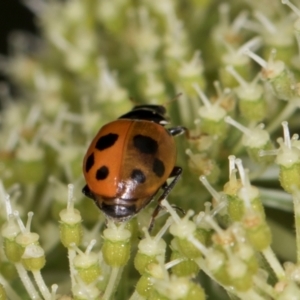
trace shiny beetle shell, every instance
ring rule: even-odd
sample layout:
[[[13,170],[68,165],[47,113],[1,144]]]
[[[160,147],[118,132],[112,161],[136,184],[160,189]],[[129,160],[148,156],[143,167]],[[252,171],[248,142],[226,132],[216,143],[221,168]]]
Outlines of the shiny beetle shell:
[[[164,116],[165,110],[163,106],[153,105],[142,105],[133,108],[133,110],[118,119],[103,126],[96,135],[89,147],[83,161],[83,170],[85,179],[87,184],[83,189],[83,193],[94,200],[100,209],[108,216],[115,219],[122,220],[132,217],[148,204],[162,187],[166,191],[169,186],[165,183],[169,177],[173,177],[174,170],[182,169],[175,166],[176,158],[176,147],[173,135],[176,135],[184,132],[185,128],[181,127],[166,129],[164,126],[167,122]]]

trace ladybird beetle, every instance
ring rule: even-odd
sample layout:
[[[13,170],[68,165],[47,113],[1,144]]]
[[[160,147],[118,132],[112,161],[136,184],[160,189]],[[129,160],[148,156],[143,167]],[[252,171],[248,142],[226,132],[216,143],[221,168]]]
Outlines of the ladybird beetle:
[[[96,135],[88,149],[83,162],[83,171],[86,183],[82,191],[86,196],[94,200],[98,207],[109,217],[119,221],[124,221],[135,215],[142,209],[154,198],[162,187],[163,193],[158,199],[159,203],[169,194],[181,176],[182,168],[175,165],[176,159],[176,148],[173,136],[184,133],[187,129],[181,126],[165,128],[168,123],[165,116],[166,112],[165,107],[158,105],[137,105],[132,110],[113,121],[103,126]],[[160,208],[159,204],[158,205],[151,219],[158,213]],[[168,184],[166,179],[174,177],[172,181]]]

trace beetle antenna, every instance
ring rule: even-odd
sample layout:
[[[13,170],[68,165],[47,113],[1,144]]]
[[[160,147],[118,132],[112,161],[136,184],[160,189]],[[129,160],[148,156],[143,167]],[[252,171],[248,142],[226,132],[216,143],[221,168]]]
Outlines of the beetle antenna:
[[[162,105],[165,106],[166,106],[173,102],[178,100],[178,99],[184,94],[181,92],[179,93],[172,98],[171,100],[167,101]]]

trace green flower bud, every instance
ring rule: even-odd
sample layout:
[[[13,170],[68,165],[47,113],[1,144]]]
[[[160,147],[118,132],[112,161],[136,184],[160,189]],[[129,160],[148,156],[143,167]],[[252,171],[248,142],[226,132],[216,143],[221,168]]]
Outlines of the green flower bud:
[[[21,259],[22,254],[20,251],[19,245],[14,241],[16,240],[12,240],[5,238],[4,237],[3,243],[4,251],[7,258],[10,262],[15,263],[20,261]]]
[[[200,257],[202,255],[199,249],[194,246],[187,238],[189,236],[193,236],[197,239],[196,232],[196,224],[193,222],[187,219],[188,215],[188,213],[186,216],[177,223],[173,223],[170,227],[170,232],[175,238],[176,244],[178,248],[179,251],[186,257],[191,259]]]
[[[210,229],[199,227],[201,228],[197,228],[196,231],[195,235],[196,239],[202,243],[202,244],[206,246],[210,246],[212,244],[211,239],[212,235],[214,231]]]
[[[288,193],[292,193],[295,188],[300,190],[300,150],[294,145],[297,145],[297,141],[291,141],[288,125],[287,121],[283,121],[282,124],[283,128],[283,132],[284,138],[279,140],[280,148],[277,155],[275,162],[280,166],[280,170],[279,179],[282,186]]]
[[[274,149],[270,139],[269,133],[263,129],[263,125],[261,124],[254,128],[250,129],[244,126],[233,119],[231,117],[227,116],[224,121],[232,125],[242,132],[244,133],[242,140],[242,144],[246,148],[249,155],[255,162],[262,163],[270,163],[274,161],[274,159],[272,155],[261,156],[261,151],[269,150]]]
[[[120,267],[126,265],[129,259],[130,255],[131,246],[129,242],[120,241],[116,242],[108,241],[110,240],[105,240],[102,249],[103,257],[105,261],[109,266],[116,267]]]
[[[269,81],[270,82],[274,92],[276,96],[277,97],[282,100],[292,100],[296,97],[295,89],[292,88],[296,82],[295,79],[290,71],[286,69],[283,62],[281,61],[275,61],[274,64],[275,68],[278,68],[274,74],[271,73],[275,70],[271,70],[272,72],[271,71],[267,69],[263,69],[262,72],[263,77],[266,77]]]
[[[154,263],[163,262],[165,259],[165,255],[166,243],[161,238],[157,239],[156,237],[151,237],[147,231],[148,230],[144,230],[145,234],[145,238],[140,241],[138,245],[138,249],[139,249],[135,258],[134,261],[135,268],[139,271],[142,275],[146,273],[148,265]]]
[[[199,249],[194,246],[191,242],[186,239],[182,239],[177,237],[176,240],[180,252],[185,256],[190,259],[202,257],[200,256],[202,255]]]
[[[264,206],[263,206],[261,198],[259,196],[257,197],[256,197],[252,199],[251,200],[251,206],[254,212],[260,213],[261,217],[265,218],[265,213]],[[256,188],[255,188],[255,189],[259,190]],[[252,187],[253,189],[253,186]]]
[[[171,270],[172,270],[172,274],[176,275],[178,277],[193,277],[199,272],[199,268],[198,266],[193,259],[189,259],[187,258],[178,251],[174,250],[173,249],[170,260],[182,259],[183,258],[184,260],[178,264],[175,265]]]
[[[17,236],[20,232],[20,228],[18,225],[14,216],[10,216],[7,222],[3,224],[1,231],[1,235],[3,236],[3,243],[4,251],[6,256],[9,261],[15,263],[20,261],[21,259],[22,253],[20,253],[18,244],[17,244],[15,240]]]
[[[236,92],[239,99],[239,108],[241,113],[247,120],[252,121],[258,122],[266,118],[267,113],[266,112],[267,107],[265,99],[262,97],[263,91],[262,87],[258,85],[254,85],[252,86],[250,85],[245,87],[241,86],[236,89]]]
[[[191,282],[189,282],[189,290],[186,296],[187,297],[185,297],[181,299],[192,300],[205,300],[206,298],[205,293],[202,287],[199,285],[195,283]]]
[[[227,272],[231,278],[232,285],[239,291],[246,291],[252,287],[253,283],[252,277],[252,273],[249,273],[248,270],[247,265],[239,259],[232,257],[228,262],[226,266]]]
[[[257,258],[256,258],[254,249],[252,248],[250,244],[243,242],[241,242],[235,245],[234,251],[235,255],[239,257],[247,266],[248,273],[254,274],[257,272],[258,268],[258,263]]]
[[[211,135],[216,136],[219,138],[224,139],[224,136],[227,130],[227,126],[224,120],[225,115],[226,117],[226,112],[224,109],[219,106],[215,105],[211,105],[210,107],[202,106],[199,110],[199,114],[201,118],[201,128],[202,132]]]
[[[263,88],[257,84],[257,77],[249,84],[233,67],[229,65],[225,68],[240,84],[235,90],[236,93],[239,100],[239,108],[242,114],[247,120],[256,122],[260,121],[266,117],[266,108],[267,108],[265,100],[262,98],[263,94]]]
[[[292,100],[296,95],[295,89],[292,88],[296,83],[292,73],[286,69],[284,62],[279,60],[275,60],[276,52],[275,48],[272,50],[268,61],[266,61],[248,49],[243,53],[249,56],[257,62],[262,68],[261,74],[263,78],[269,81],[272,87],[275,94],[279,99],[286,100]]]
[[[149,264],[147,270],[147,275],[149,275],[153,278],[155,279],[162,280],[165,276],[166,275],[164,266],[160,265],[162,264],[151,263],[153,264]]]
[[[138,293],[138,294],[147,299],[149,299],[148,298],[152,292],[153,288],[153,283],[150,278],[151,277],[145,276],[147,275],[142,275],[138,281],[136,286],[136,290]]]
[[[294,188],[300,188],[300,160],[298,163],[294,163],[291,167],[286,167],[282,165],[280,167],[279,180],[282,187],[286,192],[291,193],[292,193]]]
[[[242,221],[243,222],[243,226],[246,231],[246,235],[248,240],[254,248],[255,250],[260,251],[261,251],[265,249],[270,246],[272,238],[270,229],[266,223],[262,216],[256,213],[250,213],[244,217]]]
[[[130,240],[131,234],[129,230],[125,229],[122,225],[118,227],[116,225],[112,225],[103,231],[104,243],[102,248],[102,252],[104,260],[109,266],[114,267],[121,267],[125,265],[128,261],[130,256],[131,246]]]
[[[274,158],[271,156],[267,156],[261,157],[260,155],[260,151],[263,150],[270,150],[274,148],[271,142],[269,134],[266,130],[264,130],[260,125],[253,129],[250,129],[249,132],[245,133],[242,140],[243,145],[245,146],[248,152],[248,153],[253,160],[259,163],[264,162],[273,162]]]
[[[232,196],[228,195],[227,198],[227,204],[228,202],[227,211],[229,216],[232,221],[239,221],[242,219],[245,212],[244,201],[240,198],[236,196]]]
[[[228,195],[228,205],[227,210],[230,217],[232,221],[241,221],[245,213],[245,203],[243,199],[243,196],[242,189],[240,189],[240,193],[237,194],[237,196],[232,196]],[[259,191],[256,187],[252,186],[249,186],[246,191],[248,197],[251,203],[251,206],[253,210],[259,213],[264,217],[265,215],[263,206],[261,200],[259,196]]]
[[[231,280],[226,267],[225,263],[227,259],[225,255],[225,254],[218,250],[213,249],[211,250],[210,250],[206,257],[207,266],[210,271],[211,271],[213,276],[224,285],[229,285],[231,284]]]
[[[67,248],[74,244],[78,246],[81,242],[82,238],[82,232],[81,217],[80,212],[76,209],[72,208],[68,209],[69,208],[62,210],[59,215],[61,219],[60,224],[60,238],[63,245]]]
[[[242,98],[240,98],[239,103],[238,101],[240,111],[243,116],[248,120],[257,122],[262,120],[266,118],[267,114],[266,109],[267,109],[267,105],[264,99],[263,98],[259,98],[254,100],[250,100]]]
[[[44,251],[41,247],[37,245],[31,244],[26,247],[24,252],[22,256],[22,260],[21,261],[26,270],[34,272],[35,271],[40,271],[44,266],[46,262]]]
[[[156,256],[149,256],[142,253],[138,252],[135,257],[134,261],[134,265],[137,271],[142,275],[146,273],[147,273],[147,266],[152,263],[158,263]]]
[[[31,245],[38,245],[39,237],[40,236],[36,233],[25,231],[26,232],[22,232],[16,237],[15,241],[18,245],[19,256],[20,255],[21,257],[24,253],[26,248]]]
[[[78,273],[78,274],[84,283],[89,284],[98,279],[101,274],[101,270],[100,267],[98,260],[98,256],[96,253],[90,252],[88,253],[81,253],[75,257],[73,261],[74,267]]]
[[[194,283],[192,283],[189,279],[185,278],[179,278],[173,275],[168,278],[160,280],[155,280],[153,285],[154,289],[159,293],[157,294],[164,296],[168,299],[195,300],[205,300],[205,294],[202,288]]]
[[[60,223],[60,238],[63,245],[67,248],[69,248],[72,244],[79,245],[80,245],[82,238],[82,227],[81,223],[78,223],[73,225],[69,225],[65,223]]]

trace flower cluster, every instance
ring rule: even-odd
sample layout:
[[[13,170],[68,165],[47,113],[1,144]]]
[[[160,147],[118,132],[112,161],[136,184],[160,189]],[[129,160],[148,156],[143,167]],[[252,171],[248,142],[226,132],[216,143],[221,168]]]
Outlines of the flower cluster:
[[[0,299],[69,300],[117,299],[146,300],[223,299],[262,300],[267,299],[285,300],[300,298],[300,206],[300,150],[299,127],[300,85],[300,8],[289,0],[229,1],[221,4],[217,1],[175,1],[85,0],[49,1],[25,1],[35,14],[42,35],[36,37],[23,33],[14,35],[10,43],[11,52],[8,57],[0,57],[0,68],[18,88],[14,94],[7,83],[1,83],[0,140]],[[156,201],[127,222],[119,223],[107,218],[80,192],[83,186],[82,161],[88,145],[101,126],[127,112],[136,103],[164,104],[169,112],[172,124],[189,128],[186,137],[178,137],[178,163],[184,170],[182,178],[169,197],[160,203],[162,209],[155,221],[153,232],[147,230]],[[294,214],[295,237],[288,218],[293,219]]]

